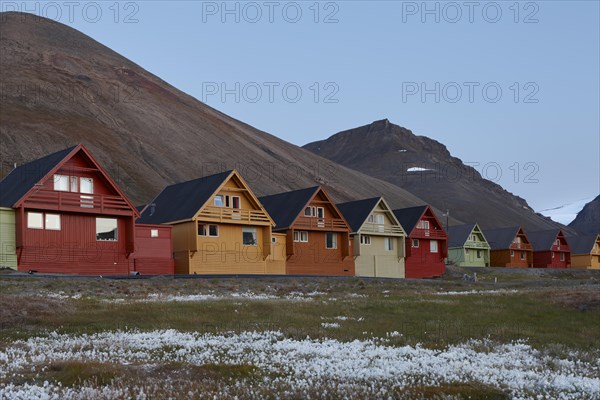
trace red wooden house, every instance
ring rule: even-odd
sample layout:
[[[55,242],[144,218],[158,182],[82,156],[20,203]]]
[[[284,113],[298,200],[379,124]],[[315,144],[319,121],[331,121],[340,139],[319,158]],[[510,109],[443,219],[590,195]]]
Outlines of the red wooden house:
[[[533,266],[533,254],[531,242],[525,232],[520,226],[510,227],[487,230],[484,231],[485,236],[491,248],[490,255],[490,266],[495,267],[522,268],[528,268]]]
[[[286,274],[335,275],[355,275],[355,265],[353,257],[353,248],[350,239],[350,227],[334,203],[322,187],[318,186],[263,197],[259,199],[276,224],[273,232],[286,233]]]
[[[141,225],[136,227],[135,220],[140,214],[116,184],[82,144],[49,155],[16,168],[0,182],[0,207],[14,211],[15,247],[18,270],[46,273],[58,273],[104,275],[120,275],[135,272],[173,273],[170,231],[163,229],[156,232],[155,228]],[[145,244],[140,250],[136,245],[138,241]],[[149,237],[157,233],[158,237],[144,238],[146,231]],[[150,243],[149,239],[162,239]]]
[[[429,205],[394,210],[393,212],[407,234],[406,243],[406,251],[405,274],[406,278],[428,278],[439,277],[443,275],[445,271],[445,259],[447,256],[447,235],[441,223]]]
[[[569,268],[571,265],[571,250],[563,231],[559,229],[548,230],[529,233],[529,238],[533,248],[533,268]]]

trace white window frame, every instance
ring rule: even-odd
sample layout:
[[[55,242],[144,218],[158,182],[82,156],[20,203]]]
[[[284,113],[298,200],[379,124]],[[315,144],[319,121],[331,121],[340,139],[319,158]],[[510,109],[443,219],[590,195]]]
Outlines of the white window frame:
[[[515,254],[514,250],[511,250],[510,253],[510,257],[513,258],[514,258]]]
[[[375,218],[374,214],[370,214],[368,218],[367,222],[371,223],[375,223]]]
[[[96,217],[96,241],[105,242],[117,242],[119,237],[118,223],[118,219],[114,218],[113,218]],[[113,239],[98,239],[98,221],[101,220],[114,220],[116,223],[115,238]]]
[[[219,225],[213,224],[208,224],[207,236],[210,237],[219,237],[220,232]],[[211,234],[211,229],[213,226],[216,230],[216,234],[215,235]]]
[[[83,194],[93,194],[94,192],[94,180],[93,178],[85,177],[80,177],[79,180],[79,192]],[[90,186],[89,192],[87,188],[84,191],[84,188],[88,183]]]
[[[239,196],[231,196],[231,208],[236,209],[241,209],[241,197]],[[237,208],[235,205],[236,201],[237,203]]]
[[[481,250],[478,249],[476,255],[477,259],[481,259],[482,258],[481,254]]]
[[[312,215],[311,207],[309,206],[304,209],[304,216],[307,217],[311,217]]]
[[[393,238],[389,237],[385,237],[384,240],[384,250],[390,252],[394,250]]]
[[[317,207],[317,218],[322,219],[326,218],[325,217],[324,214],[324,207]]]
[[[526,252],[522,251],[521,250],[520,259],[521,260],[526,260]]]
[[[79,190],[79,177],[75,176],[70,176],[69,181],[70,179],[70,188],[69,188],[71,192],[78,192]]]
[[[329,249],[332,250],[337,249],[337,233],[333,232],[327,232],[325,236],[325,248],[329,250]],[[332,247],[329,247],[328,244],[328,238],[330,234],[332,238]]]
[[[429,242],[430,248],[430,252],[433,253],[439,253],[439,249],[438,242],[437,240],[430,240]],[[435,250],[432,248],[435,247]],[[436,244],[435,245],[435,246],[432,245]]]
[[[277,241],[276,237],[274,236],[272,236],[271,239],[271,243],[275,244]]]
[[[469,248],[465,248],[465,254],[468,255],[469,255],[470,251],[469,252]]]
[[[411,242],[411,247],[414,248],[419,248],[420,244],[419,239],[412,239]]]
[[[367,235],[361,235],[360,237],[360,241],[361,245],[371,245],[372,241],[371,240],[371,236]]]
[[[67,192],[69,191],[69,185],[70,179],[68,175],[55,174],[53,177],[53,185],[54,191],[58,191]]]
[[[561,262],[565,261],[566,257],[565,258],[565,254],[566,253],[562,252],[560,254],[560,260]]]
[[[242,243],[244,246],[248,246],[255,247],[258,245],[258,238],[257,231],[256,227],[242,227]],[[255,243],[249,244],[244,243],[244,234],[247,233],[251,233],[253,236],[253,242]]]
[[[150,232],[150,236],[151,238],[155,238],[159,237],[159,230],[157,229],[151,229]]]
[[[225,205],[225,196],[223,195],[217,194],[219,195],[215,195],[213,199],[213,205],[216,207],[224,207]],[[220,203],[220,205],[216,203],[218,202],[217,199],[219,199]]]
[[[207,231],[208,224],[200,223],[198,223],[197,226],[197,235],[202,237],[206,237],[207,235],[208,229]],[[200,233],[200,227],[203,227],[203,233]]]
[[[380,225],[384,225],[385,223],[385,219],[383,214],[376,214],[375,217],[376,224]]]
[[[43,213],[33,212],[28,212],[27,215],[27,228],[32,229],[38,229],[43,230],[44,228],[44,215]],[[32,217],[34,216],[39,217],[39,224],[32,224]]]
[[[294,231],[294,242],[304,243],[308,242],[308,232],[306,231]]]
[[[418,224],[418,228],[421,229],[428,230],[430,229],[430,225],[428,220],[420,220]]]
[[[45,229],[48,230],[60,231],[61,229],[61,218],[60,214],[45,213],[44,220]],[[57,225],[58,226],[52,227],[47,227],[50,225],[49,222],[48,217],[56,217]]]

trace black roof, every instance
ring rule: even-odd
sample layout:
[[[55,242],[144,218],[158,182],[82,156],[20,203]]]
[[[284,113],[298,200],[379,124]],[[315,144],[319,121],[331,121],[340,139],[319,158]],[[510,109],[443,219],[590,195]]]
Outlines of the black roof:
[[[339,210],[350,226],[352,231],[357,233],[377,204],[381,201],[381,197],[376,197],[374,198],[366,199],[338,204],[336,205]]]
[[[12,170],[0,183],[0,206],[11,208],[36,184],[43,178],[78,146],[73,146],[22,165]]]
[[[552,229],[541,231],[531,232],[527,235],[532,246],[534,251],[540,251],[551,250],[554,242],[555,241],[560,230],[558,229]]]
[[[227,171],[221,173],[204,177],[189,181],[171,185],[166,187],[158,196],[147,205],[137,222],[144,224],[158,224],[192,219],[200,209],[211,197],[233,171]]]
[[[452,226],[448,227],[448,248],[463,247],[476,225],[477,224],[471,223],[472,224],[467,224]]]
[[[586,235],[580,235],[567,237],[567,240],[571,249],[571,253],[576,255],[579,254],[590,254],[592,251],[598,237],[598,234],[590,234]]]
[[[519,225],[515,227],[509,227],[496,229],[486,230],[485,229],[484,234],[492,250],[503,249],[509,249],[514,239],[517,235],[520,228]]]
[[[289,228],[303,210],[304,206],[309,202],[320,188],[319,186],[312,187],[261,197],[258,199],[276,224],[275,230],[281,230]]]
[[[421,206],[392,210],[394,214],[407,234],[408,236],[412,232],[419,220],[426,210],[428,206],[425,205]]]

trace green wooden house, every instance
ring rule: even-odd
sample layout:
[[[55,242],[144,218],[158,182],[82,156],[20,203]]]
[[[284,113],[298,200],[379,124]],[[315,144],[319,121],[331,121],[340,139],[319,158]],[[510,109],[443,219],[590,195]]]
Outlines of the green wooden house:
[[[16,242],[15,211],[10,208],[0,207],[0,267],[9,267],[7,268],[17,269]]]
[[[449,244],[449,248],[447,262],[463,267],[485,267],[490,265],[490,247],[480,227],[476,224],[466,224],[464,225],[452,226],[448,228]]]

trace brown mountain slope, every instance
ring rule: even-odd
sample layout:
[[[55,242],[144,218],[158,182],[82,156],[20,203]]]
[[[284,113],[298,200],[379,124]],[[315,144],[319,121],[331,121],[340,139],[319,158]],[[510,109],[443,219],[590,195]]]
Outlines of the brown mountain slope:
[[[259,196],[324,183],[337,201],[344,201],[383,194],[395,207],[412,206],[425,202],[401,188],[341,166],[218,112],[177,89],[106,47],[72,28],[49,20],[18,13],[2,13],[0,17],[0,78],[2,89],[0,108],[0,152],[3,176],[7,174],[15,163],[21,163],[80,142],[86,145],[136,203],[148,202],[165,185],[237,167]]]
[[[569,225],[569,227],[574,229],[580,233],[587,234],[600,234],[600,195],[585,205],[582,210],[578,213],[576,217]]]
[[[449,209],[452,216],[466,222],[477,222],[483,227],[502,227],[522,224],[527,230],[539,230],[557,226],[554,222],[534,212],[524,200],[511,194],[495,183],[484,179],[474,168],[467,166],[459,159],[452,156],[443,144],[426,137],[414,135],[411,131],[391,123],[387,119],[367,125],[338,133],[325,140],[307,144],[303,147],[338,163],[372,176],[395,184],[411,192],[442,210]],[[422,168],[431,170],[409,172],[409,168]]]

